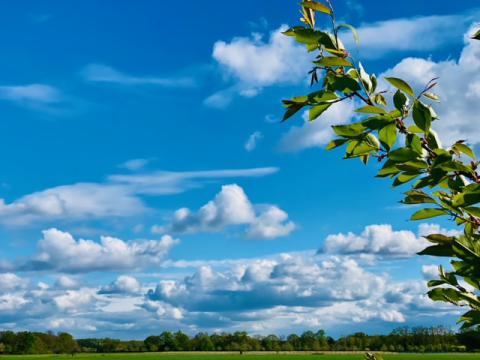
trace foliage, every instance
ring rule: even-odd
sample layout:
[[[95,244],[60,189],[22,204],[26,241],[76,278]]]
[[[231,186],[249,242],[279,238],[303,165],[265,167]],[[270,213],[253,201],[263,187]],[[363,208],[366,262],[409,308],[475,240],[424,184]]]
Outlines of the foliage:
[[[479,163],[473,150],[462,138],[449,147],[443,147],[433,126],[439,120],[433,105],[441,99],[433,92],[438,79],[427,79],[425,87],[417,92],[406,81],[393,77],[384,78],[390,89],[380,89],[377,77],[367,72],[360,62],[356,63],[340,39],[340,30],[349,29],[358,43],[358,34],[350,24],[337,24],[334,11],[329,0],[327,4],[304,0],[301,4],[303,25],[291,28],[283,33],[306,46],[307,52],[317,52],[310,74],[314,92],[283,101],[286,110],[283,121],[288,119],[302,109],[307,109],[310,121],[321,121],[321,115],[338,102],[353,101],[358,115],[354,121],[346,125],[334,125],[333,130],[338,138],[328,143],[327,150],[345,146],[345,159],[359,158],[365,164],[373,158],[383,165],[376,176],[393,179],[393,187],[406,185],[410,187],[401,203],[423,207],[411,216],[411,220],[422,220],[442,216],[446,216],[462,229],[460,236],[447,236],[443,234],[432,234],[425,238],[432,244],[419,254],[451,258],[452,271],[439,267],[439,279],[428,282],[430,299],[442,301],[470,308],[459,320],[464,328],[480,325],[480,298],[477,293],[480,288],[480,176],[477,170]],[[318,13],[330,19],[331,31],[324,31],[316,28],[316,17]],[[474,34],[473,38],[480,38],[480,30]]]
[[[192,337],[180,331],[174,333],[165,331],[158,335],[149,336],[144,340],[123,340],[107,338],[99,339],[92,338],[75,340],[70,334],[62,333],[56,335],[52,333],[26,332],[17,332],[6,331],[0,333],[0,354],[35,354],[62,353],[73,354],[77,352],[82,353],[124,353],[147,352],[186,351],[234,351],[240,353],[252,351],[310,351],[320,353],[326,351],[361,351],[384,352],[462,352],[466,350],[480,350],[480,331],[466,331],[456,334],[441,327],[399,328],[387,335],[369,335],[360,332],[334,339],[321,330],[315,332],[307,331],[301,334],[291,334],[285,337],[272,334],[265,336],[252,336],[244,332],[207,334],[203,332]]]

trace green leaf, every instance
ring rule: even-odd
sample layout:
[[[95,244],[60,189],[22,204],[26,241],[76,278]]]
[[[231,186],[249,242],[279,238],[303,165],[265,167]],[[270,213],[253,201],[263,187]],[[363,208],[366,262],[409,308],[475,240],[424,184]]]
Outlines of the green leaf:
[[[380,140],[389,151],[395,144],[397,139],[397,128],[395,124],[390,124],[380,129],[379,134],[379,138]]]
[[[411,220],[421,220],[435,217],[447,214],[447,211],[442,209],[432,208],[428,208],[430,209],[422,209],[416,212],[411,216]]]
[[[362,121],[362,124],[369,129],[374,130],[380,129],[390,124],[394,121],[390,118],[386,116],[374,116],[376,117],[371,117],[366,119]]]
[[[440,244],[451,244],[454,240],[455,242],[455,237],[448,236],[441,234],[431,234],[425,237],[427,240],[433,243]]]
[[[305,104],[301,103],[296,103],[298,104],[293,104],[290,106],[289,106],[284,115],[282,121],[283,122],[290,118],[292,116],[305,106]]]
[[[312,121],[316,119],[317,118],[331,106],[332,105],[328,103],[326,104],[321,104],[311,107],[309,111],[309,121]]]
[[[332,127],[334,131],[338,136],[347,137],[358,137],[358,136],[363,134],[363,133],[366,129],[363,125],[359,123],[355,123],[355,124],[344,125],[340,125],[332,126]]]
[[[407,134],[406,139],[406,145],[409,147],[418,154],[421,155],[424,153],[424,148],[423,150],[422,143],[420,137],[414,134]]]
[[[385,80],[389,82],[391,85],[400,90],[411,96],[411,97],[415,97],[414,91],[413,90],[410,85],[403,80],[398,78],[392,77],[386,77]]]
[[[289,29],[283,32],[284,35],[294,37],[297,42],[308,45],[314,46],[314,48],[318,48],[319,43],[326,48],[336,48],[336,46],[329,34],[321,31],[303,27],[302,26],[298,26]]]
[[[480,192],[467,192],[465,193],[460,193],[454,196],[453,199],[453,206],[457,207],[462,206],[468,206],[478,204],[480,201]]]
[[[480,29],[479,29],[472,35],[472,39],[479,40],[480,40]]]
[[[349,24],[341,24],[337,26],[337,30],[341,28],[345,28],[349,29],[352,33],[355,43],[358,44],[360,43],[360,40],[358,32],[356,29],[356,28]]]
[[[332,14],[332,12],[330,8],[328,6],[315,1],[304,1],[300,4],[304,7],[310,9],[330,15]]]
[[[420,173],[401,173],[395,180],[393,183],[393,185],[394,187],[399,186],[410,181],[414,179],[420,175]]]
[[[480,218],[480,208],[478,207],[466,207],[465,210],[467,212],[471,215],[475,216],[476,217]]]
[[[363,113],[381,114],[385,114],[388,112],[384,109],[376,106],[368,105],[361,108],[355,110],[356,112]]]
[[[441,147],[441,142],[437,133],[432,129],[431,128],[427,135],[427,142],[430,148],[433,149],[437,149]]]
[[[411,171],[410,172],[422,169],[427,169],[429,164],[424,161],[420,160],[412,160],[401,164],[396,165],[400,170],[407,171]]]
[[[453,149],[466,155],[473,159],[476,159],[476,156],[472,149],[466,145],[462,143],[458,143],[458,142],[452,146]]]
[[[454,256],[454,253],[452,247],[448,245],[434,245],[426,248],[418,253],[418,255],[426,255],[435,256],[446,257],[450,257]]]
[[[388,156],[391,160],[402,162],[404,162],[417,159],[419,155],[414,151],[408,148],[401,148],[396,150],[389,153]]]
[[[403,113],[406,107],[408,107],[409,102],[409,98],[402,92],[399,90],[397,90],[394,95],[393,98],[394,105],[396,109]]]
[[[361,63],[359,63],[359,71],[360,79],[364,85],[368,93],[371,93],[372,91],[373,85],[370,77],[366,72],[363,67]]]
[[[416,125],[426,133],[428,133],[430,130],[432,119],[432,117],[431,112],[429,107],[418,100],[417,99],[414,103],[413,108],[413,119]]]
[[[346,67],[353,67],[353,64],[349,61],[344,58],[340,57],[332,56],[327,56],[329,57],[324,57],[319,60],[314,62],[317,66],[330,67],[335,67],[339,66]]]
[[[330,142],[325,149],[330,150],[331,150],[340,146],[344,144],[350,140],[346,139],[335,139],[331,141]]]
[[[396,167],[396,163],[391,161],[392,160],[388,160],[376,176],[377,177],[384,177],[398,174],[401,171]]]
[[[349,94],[353,92],[361,90],[359,83],[354,79],[349,76],[345,75],[343,76],[335,76],[327,77],[327,82],[329,86],[328,87],[333,91],[340,91],[346,94]]]
[[[453,160],[455,161],[447,161],[443,162],[436,166],[434,167],[437,167],[443,170],[451,172],[457,172],[472,173],[472,169],[469,167],[458,161]]]
[[[385,97],[381,94],[376,94],[374,97],[374,102],[381,105],[386,106],[387,106],[387,101]]]
[[[365,138],[365,142],[375,149],[375,150],[379,150],[380,148],[380,143],[377,137],[371,133],[368,133]]]
[[[422,191],[414,190],[409,191],[405,194],[407,195],[403,201],[402,202],[402,203],[407,204],[413,204],[432,203],[436,203],[434,199]]]

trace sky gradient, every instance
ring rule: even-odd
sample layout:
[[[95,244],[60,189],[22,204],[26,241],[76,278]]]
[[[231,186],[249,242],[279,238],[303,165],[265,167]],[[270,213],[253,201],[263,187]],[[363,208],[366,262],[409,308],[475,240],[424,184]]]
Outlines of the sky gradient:
[[[166,330],[183,330],[189,333],[244,330],[256,334],[325,329],[333,337],[354,331],[385,332],[404,325],[442,325],[454,328],[458,310],[445,304],[432,304],[426,297],[425,280],[435,275],[438,260],[414,255],[425,244],[421,236],[443,229],[455,233],[446,223],[414,223],[407,221],[410,211],[399,204],[403,189],[392,190],[388,181],[374,178],[376,164],[366,167],[356,161],[341,161],[341,152],[323,150],[333,135],[329,125],[352,121],[354,104],[342,103],[331,108],[320,121],[308,124],[302,114],[282,125],[281,99],[307,92],[310,55],[280,31],[299,22],[296,1],[248,0],[234,5],[225,1],[187,1],[181,9],[174,3],[154,1],[21,1],[0,4],[0,42],[2,77],[0,84],[0,147],[3,169],[0,173],[0,328],[13,330],[68,331],[79,337],[141,338]],[[438,106],[440,138],[447,144],[461,137],[476,147],[480,142],[480,45],[467,38],[480,13],[478,2],[421,2],[410,0],[379,5],[374,1],[336,0],[338,18],[359,28],[361,43],[355,55],[372,74],[401,76],[419,88],[433,77],[440,76],[439,96],[454,103]],[[349,33],[344,34],[345,43],[355,48]]]

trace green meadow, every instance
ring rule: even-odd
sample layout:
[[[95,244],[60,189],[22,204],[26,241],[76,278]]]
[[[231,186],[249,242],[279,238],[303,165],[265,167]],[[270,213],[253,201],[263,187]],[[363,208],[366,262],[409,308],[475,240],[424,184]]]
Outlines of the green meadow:
[[[364,358],[362,353],[348,354],[328,353],[306,354],[242,354],[211,354],[191,353],[187,354],[183,353],[170,354],[160,353],[136,353],[132,354],[78,354],[72,357],[71,355],[6,355],[0,356],[0,359],[51,360],[71,359],[94,360],[100,359],[111,360],[190,360],[240,360],[243,358],[250,360],[316,360],[361,360]],[[432,360],[436,359],[441,360],[480,360],[480,354],[472,354],[451,353],[447,354],[383,354],[384,360]]]

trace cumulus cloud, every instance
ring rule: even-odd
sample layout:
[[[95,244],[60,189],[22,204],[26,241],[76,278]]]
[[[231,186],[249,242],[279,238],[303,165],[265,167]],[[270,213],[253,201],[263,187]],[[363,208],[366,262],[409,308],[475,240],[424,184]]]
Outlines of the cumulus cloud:
[[[351,232],[334,234],[327,236],[324,246],[322,250],[327,253],[344,254],[371,254],[386,257],[408,258],[413,256],[418,252],[424,249],[428,244],[426,240],[420,237],[432,233],[428,231],[437,229],[435,225],[428,228],[425,226],[421,228],[421,236],[407,230],[394,231],[390,224],[382,224],[380,225],[370,225],[365,227],[364,231],[360,234],[356,234]]]
[[[308,112],[303,112],[303,124],[299,126],[295,125],[291,127],[289,131],[285,133],[280,142],[280,149],[289,152],[299,151],[307,148],[318,147],[325,147],[335,136],[331,126],[338,124],[344,124],[352,121],[355,115],[355,103],[352,101],[344,101],[332,105],[320,118],[312,122],[308,120]],[[292,119],[291,122],[299,121],[299,119]]]
[[[77,240],[69,233],[53,228],[43,231],[43,238],[39,241],[37,254],[27,261],[21,262],[11,266],[24,271],[34,271],[51,270],[69,273],[82,273],[94,271],[112,271],[129,269],[134,270],[160,264],[170,249],[180,242],[168,235],[164,235],[160,240],[140,240],[124,241],[115,237],[101,236],[100,243],[90,240],[81,239]],[[62,279],[63,284],[68,286],[68,281]]]
[[[134,293],[138,293],[141,287],[140,284],[136,278],[131,276],[125,275],[120,275],[116,280],[112,282],[108,285],[102,287],[98,292],[100,294],[117,294]]]
[[[4,328],[42,330],[46,325],[58,331],[73,331],[77,337],[108,336],[128,333],[128,337],[145,337],[159,328],[174,330],[180,328],[194,332],[203,331],[247,329],[261,334],[303,331],[307,328],[324,328],[332,336],[363,329],[371,324],[388,331],[404,323],[409,324],[437,325],[441,315],[441,323],[447,325],[453,323],[459,310],[447,304],[432,303],[426,296],[426,288],[423,280],[393,280],[387,274],[347,256],[315,255],[314,250],[309,252],[276,254],[263,258],[239,259],[226,259],[221,262],[198,260],[194,266],[199,266],[186,276],[179,277],[178,271],[163,268],[161,279],[156,286],[145,294],[143,289],[153,288],[151,284],[143,284],[129,275],[122,275],[105,285],[96,283],[89,286],[84,285],[75,289],[56,286],[34,285],[33,279],[26,279],[26,286],[5,288],[0,297],[0,325]],[[89,277],[89,283],[98,279]]]
[[[59,288],[68,289],[74,289],[80,287],[80,283],[77,279],[70,276],[62,275],[63,276],[59,276],[55,283],[55,286]]]
[[[206,180],[226,178],[253,177],[265,176],[277,172],[278,168],[269,167],[265,168],[184,172],[155,172],[139,174],[117,175],[109,176],[104,183],[80,183],[59,186],[36,192],[23,196],[8,204],[0,198],[0,222],[6,225],[15,226],[25,226],[36,222],[57,221],[65,220],[74,221],[104,218],[129,217],[146,213],[149,209],[143,202],[143,196],[158,196],[179,193],[200,185]]]
[[[422,269],[421,269],[423,277],[427,280],[435,279],[438,278],[439,271],[438,266],[439,265],[422,265]]]
[[[5,292],[24,288],[27,284],[27,281],[13,273],[1,273],[0,276],[0,291]]]
[[[156,289],[149,292],[148,296],[149,300],[159,300],[191,311],[218,312],[241,311],[270,308],[277,306],[305,306],[312,307],[323,306],[336,301],[350,301],[364,298],[375,292],[381,292],[386,285],[385,278],[367,272],[363,269],[353,259],[343,259],[332,257],[326,260],[317,262],[315,258],[285,254],[276,259],[253,261],[249,264],[232,266],[228,271],[219,272],[208,266],[203,266],[194,274],[180,281],[166,280],[160,282]],[[355,273],[355,278],[349,275]]]
[[[253,151],[256,148],[257,144],[263,137],[262,133],[259,131],[255,131],[249,136],[244,146],[245,150],[249,152]]]
[[[82,73],[86,81],[93,82],[110,83],[130,86],[137,85],[151,85],[165,87],[191,87],[196,85],[194,79],[187,77],[170,78],[166,77],[138,76],[130,75],[117,70],[109,66],[100,64],[89,64],[83,69]]]
[[[465,45],[458,59],[451,59],[438,62],[428,59],[410,57],[403,60],[382,75],[385,76],[396,76],[404,79],[409,82],[417,89],[422,89],[431,78],[438,77],[438,86],[433,90],[441,97],[441,102],[434,105],[440,119],[434,123],[434,128],[439,134],[445,145],[451,145],[455,140],[463,139],[475,145],[480,143],[480,126],[478,126],[478,114],[480,110],[480,42],[468,38],[472,31],[468,31],[464,38]]]
[[[69,290],[65,293],[54,297],[53,300],[55,304],[60,310],[64,311],[79,312],[85,309],[90,307],[95,300],[95,293],[90,289],[83,289],[79,290]]]
[[[286,236],[295,229],[294,223],[288,220],[288,214],[276,206],[272,205],[263,206],[262,209],[256,210],[242,188],[235,184],[222,186],[221,190],[215,197],[215,198],[200,208],[196,213],[187,208],[181,208],[175,211],[172,222],[164,229],[177,233],[214,232],[220,231],[230,226],[241,225],[247,226],[246,232],[248,237],[262,239],[271,239],[282,236]]]
[[[219,91],[206,99],[205,103],[212,106],[221,107],[228,105],[234,96],[252,97],[257,95],[263,87],[280,84],[297,84],[306,78],[306,70],[310,65],[310,57],[301,46],[297,45],[293,39],[284,36],[281,32],[286,30],[287,26],[283,25],[269,34],[269,38],[264,42],[262,35],[254,34],[250,37],[236,37],[229,42],[218,41],[214,44],[212,56],[220,66],[226,76],[234,80],[235,84],[231,88]]]
[[[258,332],[265,333],[287,329],[324,328],[335,331],[344,326],[347,331],[353,328],[360,328],[372,321],[377,325],[384,324],[385,328],[391,329],[401,323],[429,323],[428,318],[438,311],[443,317],[451,319],[457,315],[458,310],[449,305],[435,304],[425,296],[426,287],[423,281],[392,281],[386,274],[370,271],[351,258],[327,255],[315,256],[311,253],[290,253],[268,258],[247,260],[240,262],[230,262],[222,271],[208,265],[200,265],[197,271],[181,280],[161,280],[155,289],[148,292],[143,308],[152,312],[157,312],[151,304],[158,303],[163,309],[166,305],[181,310],[184,323],[202,324],[202,329],[219,327],[225,328],[252,327]]]
[[[292,232],[296,227],[294,223],[288,219],[288,214],[281,209],[275,206],[269,206],[261,212],[252,222],[247,231],[247,236],[251,238],[271,239],[286,236]]]

